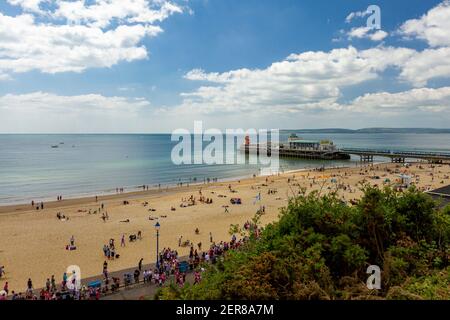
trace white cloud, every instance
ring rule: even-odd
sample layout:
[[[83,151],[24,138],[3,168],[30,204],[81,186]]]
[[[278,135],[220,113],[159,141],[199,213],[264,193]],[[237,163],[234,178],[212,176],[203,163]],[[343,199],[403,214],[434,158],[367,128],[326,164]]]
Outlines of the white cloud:
[[[352,28],[347,34],[349,38],[349,39],[356,38],[365,38],[369,39],[373,41],[380,41],[384,39],[388,36],[388,33],[382,30],[379,30],[367,27],[360,27],[356,28]]]
[[[377,30],[368,37],[373,41],[380,41],[387,37],[388,35],[388,33],[382,30]]]
[[[435,88],[424,88],[414,89],[402,92],[395,93],[383,92],[366,94],[357,98],[345,108],[354,111],[379,113],[388,112],[415,112],[419,111],[430,112],[437,112],[450,111],[450,87]]]
[[[450,38],[449,34],[450,26],[450,1],[446,0],[429,11],[419,19],[414,19],[406,21],[400,28],[400,33],[407,37],[415,37],[426,41],[429,45],[434,47],[443,46],[450,46]]]
[[[204,81],[211,84],[202,86],[195,91],[182,94],[184,101],[178,111],[209,113],[214,112],[228,112],[251,111],[257,112],[268,111],[272,113],[297,110],[334,109],[339,108],[337,102],[341,95],[341,89],[375,79],[385,70],[390,67],[401,67],[415,54],[414,50],[402,48],[382,47],[359,51],[352,46],[341,49],[335,49],[328,52],[308,52],[290,55],[287,59],[274,63],[265,69],[242,69],[221,73],[208,73],[196,68],[185,75],[186,80]]]
[[[165,19],[174,13],[181,12],[181,8],[169,2],[161,0],[97,0],[92,4],[88,5],[83,1],[44,0],[40,1],[9,0],[10,4],[20,5],[23,9],[33,13],[23,13],[16,16],[10,16],[0,13],[0,74],[8,74],[38,70],[46,73],[71,72],[80,72],[89,68],[110,67],[120,62],[125,61],[129,62],[148,58],[147,48],[141,44],[142,40],[147,37],[154,37],[162,32],[161,27],[153,24]],[[49,1],[57,8],[52,11],[43,11],[43,6],[38,5]],[[113,20],[117,23],[113,26],[105,29]],[[69,20],[78,24],[70,24]]]
[[[40,4],[45,2],[49,2],[52,0],[8,0],[6,1],[12,5],[13,5],[22,7],[25,11],[37,13],[43,13],[43,12],[40,7]]]
[[[153,23],[163,21],[171,15],[175,13],[181,13],[183,8],[170,2],[155,0],[97,0],[91,4],[87,4],[83,1],[58,1],[58,9],[51,14],[57,18],[62,18],[74,23],[80,23],[103,28],[109,26],[113,20],[124,21],[131,23]]]
[[[116,132],[123,128],[140,128],[144,131],[155,131],[156,126],[168,123],[161,119],[177,113],[176,121],[182,122],[199,117],[217,118],[219,124],[231,118],[245,126],[250,119],[263,119],[270,124],[283,119],[278,125],[308,126],[312,121],[325,121],[330,127],[348,119],[358,124],[361,119],[371,124],[378,118],[387,121],[418,121],[426,117],[430,123],[450,120],[450,87],[424,88],[432,79],[450,78],[450,47],[446,17],[450,1],[446,1],[418,19],[407,21],[401,28],[403,35],[426,40],[431,47],[420,51],[408,48],[379,46],[361,51],[352,46],[327,51],[310,51],[291,55],[264,68],[254,69],[245,68],[223,72],[210,72],[200,69],[193,69],[185,74],[185,79],[199,82],[199,88],[181,94],[182,104],[171,108],[161,108],[151,128],[147,128],[149,122],[138,114],[150,106],[148,100],[97,95],[63,96],[40,92],[21,95],[6,95],[0,98],[0,123],[5,131],[20,131],[21,127],[40,125],[42,131],[48,126],[62,132],[90,131],[91,126],[105,132],[105,122]],[[0,80],[8,80],[13,73],[34,70],[51,73],[70,71],[77,72],[96,67],[109,67],[122,61],[130,61],[148,58],[148,53],[141,41],[146,37],[156,36],[163,31],[154,24],[183,9],[169,2],[160,0],[151,1],[135,0],[114,1],[98,0],[89,2],[57,0],[28,1],[9,0],[23,7],[26,12],[13,17],[0,14]],[[361,91],[365,82],[381,78],[387,69],[397,70],[399,82],[410,87],[402,92],[387,92],[367,93],[347,102],[346,89],[357,86]],[[385,31],[362,28],[352,28],[346,36],[381,41],[389,35]],[[45,12],[43,2],[58,4],[52,12]],[[365,14],[365,12],[349,14],[348,21]],[[71,21],[77,24],[56,24],[56,21]],[[131,91],[130,87],[120,86],[118,91]],[[304,122],[297,124],[298,117]]]
[[[142,98],[108,97],[97,94],[66,96],[43,92],[35,92],[24,94],[8,94],[0,97],[0,132],[100,132],[133,129],[133,123],[139,123],[139,114],[151,107],[150,102]]]
[[[440,78],[450,78],[450,47],[442,47],[444,48],[430,49],[426,49],[420,52],[418,52],[402,66],[402,70],[400,76],[400,78],[411,83],[416,87],[425,86],[431,79]]]
[[[352,12],[345,18],[346,23],[350,23],[353,19],[357,18],[361,18],[366,16],[371,12],[366,11],[362,11]]]
[[[149,107],[150,103],[146,99],[142,98],[108,97],[97,94],[93,94],[69,96],[64,96],[43,92],[33,92],[33,93],[14,95],[16,94],[8,94],[0,97],[0,111],[8,110],[12,112],[17,111],[31,110],[71,113],[75,113],[83,111],[88,111],[92,113],[98,112],[104,115],[104,112],[133,113],[138,111],[142,108]]]

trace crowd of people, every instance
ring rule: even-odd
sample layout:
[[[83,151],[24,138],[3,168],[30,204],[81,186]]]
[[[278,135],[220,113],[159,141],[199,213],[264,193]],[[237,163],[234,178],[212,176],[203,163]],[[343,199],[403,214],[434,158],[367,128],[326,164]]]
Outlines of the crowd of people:
[[[193,272],[193,285],[200,283],[202,278],[201,273],[205,270],[201,265],[207,263],[214,263],[229,250],[237,249],[248,239],[246,238],[239,240],[234,235],[229,242],[212,243],[209,249],[200,253],[192,246],[187,261],[182,261],[179,256],[177,251],[170,248],[165,248],[160,252],[158,262],[154,269],[143,269],[143,259],[140,259],[137,267],[133,273],[124,273],[122,281],[118,276],[112,276],[108,271],[108,262],[105,260],[103,264],[103,277],[101,281],[95,281],[77,288],[77,280],[75,272],[71,275],[64,273],[61,281],[58,286],[54,275],[48,278],[43,288],[39,290],[34,290],[32,279],[28,279],[25,292],[9,292],[8,282],[5,283],[3,290],[6,294],[0,295],[0,300],[10,299],[15,300],[96,300],[109,293],[114,293],[122,287],[142,283],[148,285],[162,286],[171,278],[176,285],[181,287],[185,285],[187,273]],[[4,265],[0,269],[0,278],[5,274]],[[113,241],[108,245],[114,247]]]

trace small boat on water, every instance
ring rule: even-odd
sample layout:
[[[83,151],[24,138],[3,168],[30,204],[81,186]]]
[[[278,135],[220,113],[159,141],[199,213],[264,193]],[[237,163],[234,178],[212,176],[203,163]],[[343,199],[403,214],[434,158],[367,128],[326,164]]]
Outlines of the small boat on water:
[[[59,148],[59,146],[57,145],[52,145],[51,148]]]

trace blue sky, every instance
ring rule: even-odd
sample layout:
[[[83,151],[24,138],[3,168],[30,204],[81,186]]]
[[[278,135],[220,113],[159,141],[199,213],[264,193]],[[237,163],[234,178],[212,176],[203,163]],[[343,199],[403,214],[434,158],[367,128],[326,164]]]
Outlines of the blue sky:
[[[259,127],[300,128],[392,126],[448,127],[449,93],[449,73],[444,68],[450,44],[437,35],[443,32],[450,38],[450,32],[442,18],[450,12],[450,7],[446,1],[364,1],[226,0],[156,1],[136,0],[136,5],[155,10],[139,18],[135,12],[119,18],[112,15],[105,21],[94,5],[104,2],[112,13],[120,1],[106,0],[81,1],[81,10],[61,10],[61,3],[77,2],[68,0],[42,0],[38,7],[33,0],[6,0],[0,4],[0,53],[0,132],[167,132],[179,127],[191,128],[193,120],[204,120],[208,125],[222,128],[252,126]],[[369,38],[376,30],[364,31],[367,16],[345,21],[351,12],[363,12],[373,3],[381,8],[381,39],[373,40]],[[119,44],[112,44],[114,37],[107,36],[108,31],[115,31],[122,26],[132,26]],[[291,55],[301,55],[310,51],[315,58],[300,56],[295,66],[286,59]],[[333,80],[327,79],[328,65],[323,60],[337,62],[329,72],[336,72]],[[165,3],[171,4],[170,13],[158,19],[153,18],[163,11]],[[6,28],[13,25],[28,31],[11,35]],[[287,69],[272,73],[271,66],[277,63]],[[75,32],[62,30],[63,26],[84,28]],[[379,57],[373,58],[371,49],[381,48]],[[425,76],[421,68],[438,71]],[[50,31],[39,27],[43,24],[54,26]],[[314,74],[315,63],[324,74]],[[443,67],[436,65],[436,57],[442,58]],[[362,111],[361,102],[372,107]],[[419,61],[417,68],[411,67],[411,61]],[[20,18],[25,16],[34,17],[32,22]],[[25,48],[15,48],[15,43],[23,43]],[[377,103],[390,102],[378,109]],[[302,64],[306,59],[308,64],[307,72]],[[150,28],[144,36],[142,28]],[[383,66],[387,58],[394,60]],[[408,101],[416,102],[408,109]],[[403,54],[400,49],[412,50]],[[344,52],[332,54],[334,49]],[[325,57],[317,57],[321,51]]]

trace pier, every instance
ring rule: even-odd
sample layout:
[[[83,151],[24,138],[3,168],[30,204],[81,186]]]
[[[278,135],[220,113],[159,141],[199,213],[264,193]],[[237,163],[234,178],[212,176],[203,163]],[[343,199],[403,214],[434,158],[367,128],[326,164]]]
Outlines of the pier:
[[[418,159],[425,160],[431,163],[439,163],[450,162],[450,152],[411,150],[392,149],[350,148],[339,148],[330,140],[315,141],[302,139],[295,134],[291,134],[286,143],[250,143],[250,136],[246,136],[244,144],[239,148],[247,154],[251,153],[256,154],[266,154],[269,156],[273,153],[278,153],[279,157],[285,157],[324,160],[347,160],[351,159],[351,155],[359,156],[361,162],[373,162],[375,157],[383,157],[390,158],[392,163],[405,163],[407,159]]]
[[[430,152],[410,150],[386,150],[374,149],[352,148],[341,148],[340,151],[347,154],[360,156],[360,161],[365,162],[373,162],[373,157],[383,157],[390,158],[392,162],[397,163],[404,163],[408,159],[419,159],[428,161],[432,163],[442,163],[446,161],[450,161],[450,152]]]
[[[343,148],[331,150],[324,150],[313,148],[305,148],[301,149],[297,148],[290,148],[286,146],[279,148],[271,148],[270,146],[254,144],[244,145],[242,149],[247,153],[266,154],[270,156],[273,152],[278,152],[279,156],[282,157],[310,159],[321,160],[349,160],[351,155],[359,156],[361,162],[373,162],[375,157],[381,157],[390,158],[392,163],[405,163],[407,159],[418,159],[425,160],[431,163],[440,164],[446,162],[450,162],[450,152],[429,152],[410,150],[385,150],[375,149],[353,148]]]
[[[262,154],[270,156],[273,154],[278,153],[279,157],[294,158],[298,158],[314,160],[346,160],[350,159],[350,155],[342,152],[338,150],[328,150],[308,149],[286,148],[287,147],[279,148],[272,148],[265,145],[250,144],[245,146],[240,149],[247,154],[255,154],[259,155]]]

